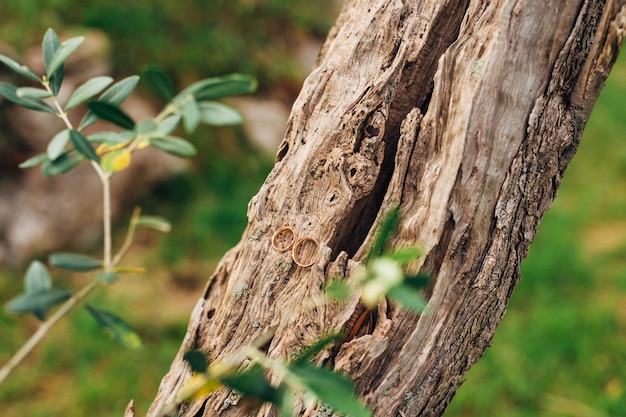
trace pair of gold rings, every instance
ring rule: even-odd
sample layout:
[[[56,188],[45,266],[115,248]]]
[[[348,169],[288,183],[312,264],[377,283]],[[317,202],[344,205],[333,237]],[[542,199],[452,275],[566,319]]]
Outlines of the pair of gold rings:
[[[296,232],[289,226],[279,228],[273,235],[272,240],[272,247],[276,250],[282,253],[283,252],[291,251],[292,258],[296,264],[302,267],[310,267],[316,262],[319,243],[316,239],[309,237],[303,237],[298,239]]]

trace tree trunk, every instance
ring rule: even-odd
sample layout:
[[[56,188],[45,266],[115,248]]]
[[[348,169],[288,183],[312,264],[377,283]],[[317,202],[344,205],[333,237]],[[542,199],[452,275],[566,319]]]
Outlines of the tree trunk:
[[[390,206],[400,205],[403,217],[394,245],[419,245],[424,251],[418,267],[434,276],[427,311],[418,316],[382,300],[371,332],[345,342],[326,353],[338,369],[353,376],[359,393],[377,416],[441,416],[467,371],[489,345],[520,275],[519,268],[545,211],[552,203],[565,168],[575,152],[585,124],[623,41],[626,22],[626,0],[479,1],[459,0],[348,0],[320,53],[317,66],[306,81],[294,107],[271,174],[248,206],[249,224],[239,244],[225,255],[193,312],[185,339],[148,414],[153,417],[191,374],[181,355],[194,345],[208,354],[212,362],[229,356],[274,325],[280,324],[268,348],[268,356],[284,359],[328,330],[349,330],[363,309],[356,298],[346,305],[328,305],[304,310],[296,317],[288,318],[305,300],[320,295],[320,287],[334,276],[349,276],[371,244],[378,222]],[[289,254],[272,249],[272,234],[284,225],[319,241],[318,260],[310,267],[297,266]],[[210,397],[181,406],[181,416],[248,416],[232,393],[223,388]],[[299,415],[315,415],[315,409],[301,409]],[[258,415],[273,415],[273,411],[263,406]]]

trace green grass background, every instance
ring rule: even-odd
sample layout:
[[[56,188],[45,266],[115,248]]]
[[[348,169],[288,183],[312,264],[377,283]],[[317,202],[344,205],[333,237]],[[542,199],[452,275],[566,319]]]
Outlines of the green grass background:
[[[620,58],[593,113],[578,152],[567,171],[554,206],[546,215],[521,271],[524,277],[513,295],[510,306],[490,348],[470,371],[445,417],[626,417],[626,57]],[[62,322],[0,389],[0,415],[36,417],[121,416],[126,403],[134,397],[139,415],[145,412],[182,339],[190,311],[221,255],[237,242],[244,227],[247,203],[271,169],[271,159],[248,146],[241,128],[205,129],[192,138],[201,151],[191,172],[175,176],[139,197],[144,212],[169,217],[175,227],[168,236],[142,232],[130,256],[133,263],[146,265],[150,273],[127,278],[104,291],[97,292],[90,302],[123,315],[143,337],[143,350],[129,351],[109,341],[85,311],[77,310]],[[289,55],[289,44],[302,37],[325,34],[334,16],[327,3],[296,0],[251,1],[141,0],[126,3],[80,2],[66,0],[25,0],[0,3],[0,41],[22,49],[39,41],[46,28],[101,28],[111,37],[114,74],[136,73],[146,61],[164,65],[180,83],[233,71],[251,73],[259,78],[262,90],[291,95],[303,76]],[[37,322],[30,317],[13,316],[0,309],[0,364],[36,330]],[[4,303],[20,291],[23,269],[11,270],[0,270],[0,303]],[[54,275],[58,284],[76,289],[85,278]],[[123,236],[123,224],[119,224],[118,239]]]

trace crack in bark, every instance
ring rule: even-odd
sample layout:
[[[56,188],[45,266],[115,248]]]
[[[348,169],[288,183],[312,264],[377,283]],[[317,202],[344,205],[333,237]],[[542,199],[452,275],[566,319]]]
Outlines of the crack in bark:
[[[428,46],[421,50],[421,54],[412,60],[405,59],[400,70],[399,84],[406,87],[401,91],[395,90],[395,83],[391,90],[393,94],[389,104],[388,115],[384,124],[384,135],[382,139],[384,146],[384,154],[375,184],[371,192],[355,203],[354,207],[346,214],[341,234],[333,240],[333,254],[345,251],[352,257],[367,243],[367,237],[371,235],[371,228],[376,218],[382,215],[381,207],[388,190],[389,184],[394,172],[401,123],[412,108],[419,107],[425,113],[428,107],[428,101],[432,95],[433,80],[439,58],[458,37],[465,13],[460,13],[458,7],[443,7],[442,13],[434,19],[442,24],[433,24],[436,30],[429,33],[426,42]],[[355,140],[355,150],[360,149],[365,136],[368,123],[364,123]],[[463,0],[458,2],[457,6],[466,9],[469,1]],[[410,37],[401,39],[403,43],[411,44]],[[400,43],[395,43],[394,51],[400,50]],[[424,89],[424,82],[429,86]]]

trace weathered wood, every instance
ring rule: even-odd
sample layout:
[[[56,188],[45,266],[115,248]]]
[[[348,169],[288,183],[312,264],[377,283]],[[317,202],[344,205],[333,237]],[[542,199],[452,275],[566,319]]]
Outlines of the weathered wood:
[[[557,0],[542,2],[512,1],[425,1],[348,0],[321,52],[316,69],[308,77],[294,106],[272,173],[248,207],[249,224],[239,244],[224,257],[193,312],[185,340],[148,414],[155,417],[190,373],[180,358],[193,345],[205,350],[213,361],[225,358],[275,324],[280,325],[268,349],[268,355],[284,359],[326,331],[347,328],[362,310],[356,299],[344,306],[302,307],[303,301],[318,296],[322,285],[334,275],[348,276],[367,250],[381,216],[391,205],[400,205],[404,214],[396,245],[420,245],[425,253],[419,266],[437,278],[429,294],[428,311],[417,317],[383,301],[379,306],[375,329],[328,352],[337,368],[355,377],[359,392],[378,416],[441,416],[464,375],[489,344],[519,277],[519,267],[542,217],[555,196],[562,174],[576,149],[586,121],[623,40],[626,21],[626,1]],[[309,269],[295,265],[289,255],[271,248],[272,233],[285,225],[320,242],[318,261]],[[237,404],[238,398],[224,389],[206,399],[182,406],[181,416],[246,415],[247,411]],[[264,406],[258,415],[272,415],[273,411]],[[314,408],[300,413],[314,416]]]
[[[135,417],[134,405],[134,401],[132,399],[128,404],[125,410],[124,417]]]

